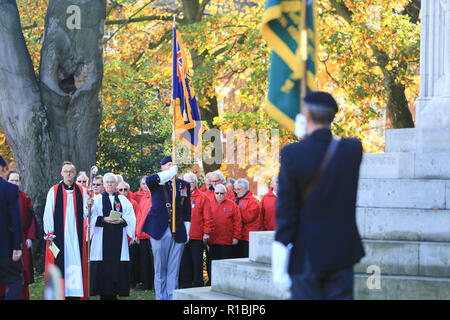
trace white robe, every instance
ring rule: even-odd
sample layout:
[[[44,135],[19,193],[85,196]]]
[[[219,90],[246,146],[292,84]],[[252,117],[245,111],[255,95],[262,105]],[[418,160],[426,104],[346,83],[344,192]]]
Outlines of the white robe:
[[[103,216],[103,209],[102,194],[94,196],[94,204],[91,210],[91,229],[93,233],[90,252],[90,261],[103,261],[103,227],[95,227],[98,216]],[[122,207],[122,217],[128,225],[123,228],[121,255],[120,261],[130,261],[127,236],[127,233],[130,238],[135,239],[135,235],[136,219],[132,205],[126,197],[120,195],[118,196]],[[109,198],[111,202],[111,208],[114,208],[114,195],[110,195]]]
[[[73,200],[74,195],[72,190],[66,190],[67,198],[64,232],[64,264],[65,296],[78,297],[83,297],[83,289],[82,268],[76,221]],[[45,234],[52,233],[54,232],[54,221],[53,216],[55,205],[54,187],[51,187],[48,193],[43,218],[44,230]],[[83,208],[84,218],[86,218],[88,214],[87,203],[88,196],[85,188],[81,188],[83,193]]]

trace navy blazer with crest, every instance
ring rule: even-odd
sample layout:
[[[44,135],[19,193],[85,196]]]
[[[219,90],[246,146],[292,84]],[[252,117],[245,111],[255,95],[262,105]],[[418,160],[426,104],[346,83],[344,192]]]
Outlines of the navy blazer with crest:
[[[148,234],[152,239],[159,240],[163,236],[168,226],[169,226],[172,231],[172,224],[169,224],[169,214],[166,205],[166,197],[164,193],[163,185],[160,185],[160,178],[156,173],[147,177],[146,182],[151,194],[152,206],[147,216],[142,228],[142,231]],[[175,242],[179,243],[183,243],[187,241],[186,228],[185,230],[184,222],[191,222],[191,216],[190,184],[185,181],[180,179],[176,179],[176,231]],[[165,184],[170,204],[172,204],[172,178],[170,182],[166,182]]]

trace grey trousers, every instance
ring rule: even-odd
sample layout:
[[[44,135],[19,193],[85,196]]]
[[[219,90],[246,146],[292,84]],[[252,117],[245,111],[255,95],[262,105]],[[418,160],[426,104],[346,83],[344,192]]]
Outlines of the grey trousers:
[[[172,300],[173,291],[178,288],[178,278],[181,259],[184,247],[184,243],[177,243],[173,240],[170,228],[168,227],[161,239],[157,240],[151,238],[151,242],[154,261],[154,269],[155,273],[154,278],[154,285],[156,297],[157,300]]]

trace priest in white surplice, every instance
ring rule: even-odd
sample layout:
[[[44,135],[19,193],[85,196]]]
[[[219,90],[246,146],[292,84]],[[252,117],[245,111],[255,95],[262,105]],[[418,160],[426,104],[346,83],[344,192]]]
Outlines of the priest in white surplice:
[[[63,180],[59,184],[55,185],[49,190],[45,207],[43,219],[44,229],[45,235],[44,239],[47,240],[45,266],[45,278],[47,282],[48,268],[51,265],[56,265],[61,272],[62,279],[62,285],[65,298],[87,299],[87,251],[83,226],[83,220],[87,215],[87,203],[90,202],[85,188],[75,183],[76,169],[72,163],[68,162],[64,162],[61,173]]]
[[[104,186],[106,191],[94,197],[94,203],[91,213],[91,226],[93,233],[90,255],[91,281],[90,295],[100,295],[100,300],[105,300],[116,299],[116,295],[123,296],[129,296],[130,284],[130,276],[129,253],[127,235],[134,240],[136,220],[132,205],[127,198],[116,193],[117,181],[115,175],[111,173],[107,173],[103,178]],[[120,213],[120,217],[114,218],[109,216],[112,210]]]

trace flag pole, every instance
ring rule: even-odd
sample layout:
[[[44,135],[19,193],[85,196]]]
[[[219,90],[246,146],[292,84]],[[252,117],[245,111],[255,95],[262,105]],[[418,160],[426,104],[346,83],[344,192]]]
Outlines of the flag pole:
[[[301,36],[300,43],[302,52],[301,57],[302,57],[303,71],[303,78],[301,83],[300,102],[300,106],[302,106],[302,98],[306,95],[307,91],[307,69],[308,53],[307,49],[308,43],[307,26],[308,22],[307,9],[307,0],[302,2],[302,6],[303,15],[302,13],[303,20],[300,24],[301,27],[299,32]]]
[[[172,235],[173,239],[175,239],[176,233],[176,176],[173,177],[172,186]],[[172,112],[173,110],[172,121],[172,161],[173,165],[176,165],[176,153],[175,146],[176,148],[175,141],[175,114],[176,114],[175,110],[175,106],[173,96],[172,98]],[[175,33],[175,16],[173,16],[173,27]],[[176,34],[174,34],[174,40],[172,41],[175,41],[174,46],[176,46]],[[173,90],[175,84],[173,83],[172,82]]]
[[[88,205],[88,211],[87,232],[88,241],[87,250],[87,263],[88,261],[87,270],[87,275],[88,279],[87,286],[87,297],[89,300],[90,290],[90,275],[91,277],[90,270],[90,258],[91,236],[91,219],[92,205]],[[89,198],[93,198],[93,179],[95,175],[96,175],[98,171],[98,167],[94,165],[95,166],[92,166],[90,170],[89,191]]]

